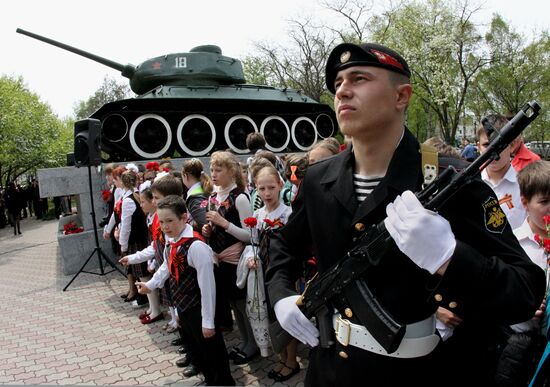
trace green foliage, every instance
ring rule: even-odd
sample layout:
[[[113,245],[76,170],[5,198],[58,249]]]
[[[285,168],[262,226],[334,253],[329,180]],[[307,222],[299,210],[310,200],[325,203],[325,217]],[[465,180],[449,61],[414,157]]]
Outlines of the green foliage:
[[[491,52],[491,64],[486,68],[482,70],[474,83],[468,106],[478,121],[487,113],[499,113],[513,115],[518,112],[527,101],[538,100],[542,106],[542,113],[528,128],[524,134],[524,138],[541,141],[546,140],[550,137],[549,127],[550,119],[548,111],[550,104],[550,51],[550,36],[546,32],[529,44],[525,44],[525,37],[514,31],[500,16],[496,15],[492,22],[490,31],[486,34],[486,40]]]
[[[474,10],[470,10],[467,5],[456,6],[454,2],[442,0],[432,0],[423,2],[406,2],[399,8],[385,13],[378,21],[377,27],[373,32],[374,39],[395,49],[405,57],[413,74],[412,79],[417,97],[422,101],[422,105],[437,117],[438,126],[443,138],[449,143],[453,142],[459,125],[469,87],[480,69],[488,63],[487,55],[482,44],[482,37],[470,20]],[[413,109],[411,116],[423,110]],[[423,109],[427,114],[428,110]]]
[[[0,182],[5,184],[26,173],[32,173],[38,168],[61,166],[66,163],[66,154],[72,150],[72,132],[70,122],[61,122],[52,112],[49,106],[41,101],[37,95],[29,91],[21,78],[2,76],[0,80]]]
[[[130,97],[132,94],[129,85],[126,83],[119,83],[113,78],[105,76],[103,83],[97,91],[90,97],[86,100],[78,102],[74,110],[77,119],[82,119],[90,116],[106,103],[112,102]]]

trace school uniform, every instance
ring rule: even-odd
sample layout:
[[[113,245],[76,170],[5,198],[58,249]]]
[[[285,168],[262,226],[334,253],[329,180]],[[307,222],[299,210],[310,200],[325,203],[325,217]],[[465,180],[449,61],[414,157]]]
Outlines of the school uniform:
[[[208,198],[201,185],[199,181],[189,188],[186,195],[186,205],[188,210],[189,216],[189,222],[193,227],[195,231],[201,232],[203,226],[207,223],[206,218],[206,212],[207,210],[204,204]]]
[[[162,231],[161,232],[157,213],[155,213],[151,221],[150,230],[151,235],[150,238],[151,242],[146,248],[128,256],[128,260],[129,264],[136,264],[146,262],[151,262],[153,266],[157,269],[161,266],[164,260],[165,237]],[[168,307],[173,306],[170,295],[168,281],[163,287],[159,288],[159,293],[161,305]]]
[[[522,251],[507,222],[493,222],[491,211],[498,211],[497,199],[491,189],[479,179],[473,179],[446,202],[439,212],[450,224],[457,241],[455,250],[443,278],[420,268],[391,242],[378,265],[369,268],[362,278],[383,308],[399,323],[420,328],[415,335],[419,345],[413,345],[409,358],[402,357],[401,346],[413,339],[407,335],[396,352],[389,354],[373,341],[357,316],[365,306],[361,299],[350,296],[331,301],[328,306],[338,311],[333,318],[334,326],[341,334],[337,321],[347,320],[356,325],[349,344],[339,335],[335,345],[325,349],[318,346],[311,350],[305,384],[309,386],[351,386],[362,380],[370,386],[400,386],[414,383],[425,386],[441,385],[435,374],[436,365],[432,339],[435,334],[435,312],[438,306],[449,308],[466,320],[485,322],[490,319],[502,323],[520,322],[530,318],[540,304],[545,288],[544,274]],[[272,236],[269,250],[270,264],[266,272],[269,295],[274,305],[280,300],[296,294],[294,284],[300,273],[300,262],[309,259],[312,247],[320,275],[347,253],[370,225],[377,224],[386,218],[386,206],[405,190],[419,191],[423,181],[419,143],[406,128],[392,158],[385,176],[360,205],[354,190],[354,156],[352,146],[333,157],[310,166],[293,203],[293,211],[287,224]],[[475,382],[475,377],[469,370],[444,359],[438,367],[446,367],[447,379],[463,378]],[[352,343],[364,341],[354,332],[362,332],[369,342],[366,350]]]
[[[216,294],[216,287],[213,269],[213,253],[210,247],[200,240],[190,225],[186,225],[181,234],[176,238],[166,238],[164,262],[146,286],[151,289],[162,287],[166,280],[170,278],[170,286],[174,304],[177,308],[181,326],[185,333],[196,353],[196,364],[203,374],[207,385],[236,385],[230,372],[227,354],[222,334],[217,331],[213,337],[206,339],[202,333],[202,328],[214,329]]]
[[[216,317],[220,327],[231,327],[233,323],[230,306],[230,302],[246,298],[246,290],[236,287],[238,258],[244,247],[242,244],[242,248],[237,256],[235,263],[220,261],[215,269],[216,283],[218,289],[223,289],[223,292],[218,292]],[[239,195],[243,194],[243,191],[235,186],[229,192],[225,199],[221,200],[217,192],[212,194],[210,198],[214,198],[219,202],[217,210],[221,216],[230,222],[230,226],[240,228],[241,222],[238,209],[237,210],[236,201]],[[217,255],[226,249],[241,242],[233,235],[229,231],[214,225],[212,233],[209,239],[209,245]]]
[[[147,247],[148,241],[148,232],[145,215],[142,210],[132,190],[125,190],[121,199],[114,208],[115,225],[119,227],[120,232],[119,241],[121,253],[132,254]],[[147,269],[147,265],[144,261],[143,263],[127,265],[127,274],[131,274],[138,278],[149,275]]]

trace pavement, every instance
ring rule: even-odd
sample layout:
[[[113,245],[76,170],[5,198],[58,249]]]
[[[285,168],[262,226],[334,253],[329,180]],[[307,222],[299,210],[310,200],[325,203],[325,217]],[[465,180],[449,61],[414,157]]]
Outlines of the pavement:
[[[127,290],[127,280],[116,271],[102,275],[80,273],[66,291],[62,290],[75,275],[66,276],[62,274],[59,248],[57,242],[57,220],[43,221],[32,218],[21,221],[22,235],[14,236],[12,227],[0,228],[0,308],[2,319],[0,323],[0,384],[19,385],[39,384],[58,385],[123,385],[169,386],[192,385],[202,381],[202,377],[185,378],[175,363],[180,357],[170,342],[177,337],[175,333],[167,333],[160,328],[166,321],[145,325],[141,324],[137,316],[144,309],[134,309],[118,297]],[[302,386],[307,364],[307,349],[300,345],[297,352],[302,371],[284,383],[276,383],[266,375],[278,361],[276,354],[265,358],[258,357],[248,364],[237,366],[231,364],[231,371],[238,386]],[[226,347],[230,347],[239,343],[238,332],[225,333]]]

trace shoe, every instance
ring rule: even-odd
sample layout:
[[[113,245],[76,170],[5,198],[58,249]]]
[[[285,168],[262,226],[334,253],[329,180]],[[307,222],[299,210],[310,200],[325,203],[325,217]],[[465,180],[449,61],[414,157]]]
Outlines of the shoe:
[[[134,308],[140,308],[145,307],[149,305],[147,298],[146,297],[144,301],[142,298],[138,297],[138,299],[133,301],[132,300],[131,306]]]
[[[162,326],[162,330],[167,330],[170,326],[170,324],[168,323]]]
[[[177,331],[178,329],[177,325],[176,327],[172,326],[169,326],[166,330],[167,333],[172,333]]]
[[[138,294],[135,295],[131,297],[128,297],[124,299],[124,302],[130,302],[134,301],[138,299]]]
[[[196,376],[199,372],[198,368],[193,364],[191,364],[189,365],[183,369],[183,376],[187,377],[187,378],[191,377]]]
[[[295,375],[300,372],[300,366],[298,363],[294,369],[293,369],[285,365],[286,366],[282,369],[284,370],[285,368],[291,370],[291,372],[285,375],[280,372],[279,372],[275,375],[273,379],[277,382],[283,382],[289,379]]]
[[[124,293],[126,294],[122,294],[119,296],[123,299],[129,298],[128,297],[128,293]]]
[[[164,319],[164,315],[162,313],[160,314],[153,318],[151,318],[148,314],[145,318],[141,319],[141,323],[144,324],[148,324],[163,320]]]
[[[180,368],[184,368],[189,366],[190,365],[192,360],[192,356],[186,354],[181,358],[176,361],[176,366]]]
[[[281,361],[277,364],[282,366],[280,370],[276,371],[278,370],[273,369],[268,372],[267,376],[272,379],[274,379],[279,373],[282,369],[282,368],[286,366],[285,363],[286,362]]]
[[[176,338],[178,339],[175,339],[171,341],[171,345],[175,346],[179,346],[183,345],[183,340],[180,338]]]
[[[259,354],[259,350],[256,350],[255,352],[248,356],[243,351],[237,350],[234,356],[233,360],[233,364],[238,365],[240,365],[245,364],[249,362],[255,357]]]
[[[150,312],[144,311],[146,312],[143,312],[138,316],[140,320],[145,318],[146,317],[150,315]]]
[[[177,351],[179,354],[183,354],[189,352],[189,348],[186,344],[182,344],[178,349]]]
[[[237,358],[237,354],[243,352],[237,347],[233,347],[231,351],[228,354],[229,361],[230,360],[235,360]],[[243,354],[246,356],[244,353]]]

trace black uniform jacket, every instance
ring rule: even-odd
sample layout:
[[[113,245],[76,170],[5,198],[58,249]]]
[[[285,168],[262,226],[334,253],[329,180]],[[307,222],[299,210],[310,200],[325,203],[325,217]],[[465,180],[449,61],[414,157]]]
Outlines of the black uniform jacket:
[[[369,269],[363,278],[383,307],[400,323],[408,324],[427,318],[435,312],[438,306],[443,306],[464,318],[483,316],[485,320],[508,324],[529,320],[540,305],[545,289],[544,272],[527,257],[506,221],[499,227],[493,227],[489,211],[497,208],[486,205],[496,199],[494,192],[478,178],[460,189],[438,212],[449,221],[457,241],[457,246],[444,276],[432,275],[420,268],[392,244],[379,265]],[[405,133],[394,154],[385,177],[363,203],[359,204],[354,191],[353,179],[354,157],[351,147],[337,155],[310,166],[292,206],[293,211],[287,224],[274,235],[270,243],[270,264],[266,273],[269,295],[273,305],[282,298],[296,294],[294,284],[300,275],[301,261],[307,259],[312,253],[317,257],[319,273],[327,269],[350,249],[361,232],[357,231],[356,224],[361,223],[367,227],[383,220],[386,216],[385,206],[406,190],[418,191],[423,181],[419,145],[413,135],[405,128]],[[346,306],[338,304],[338,310]]]

